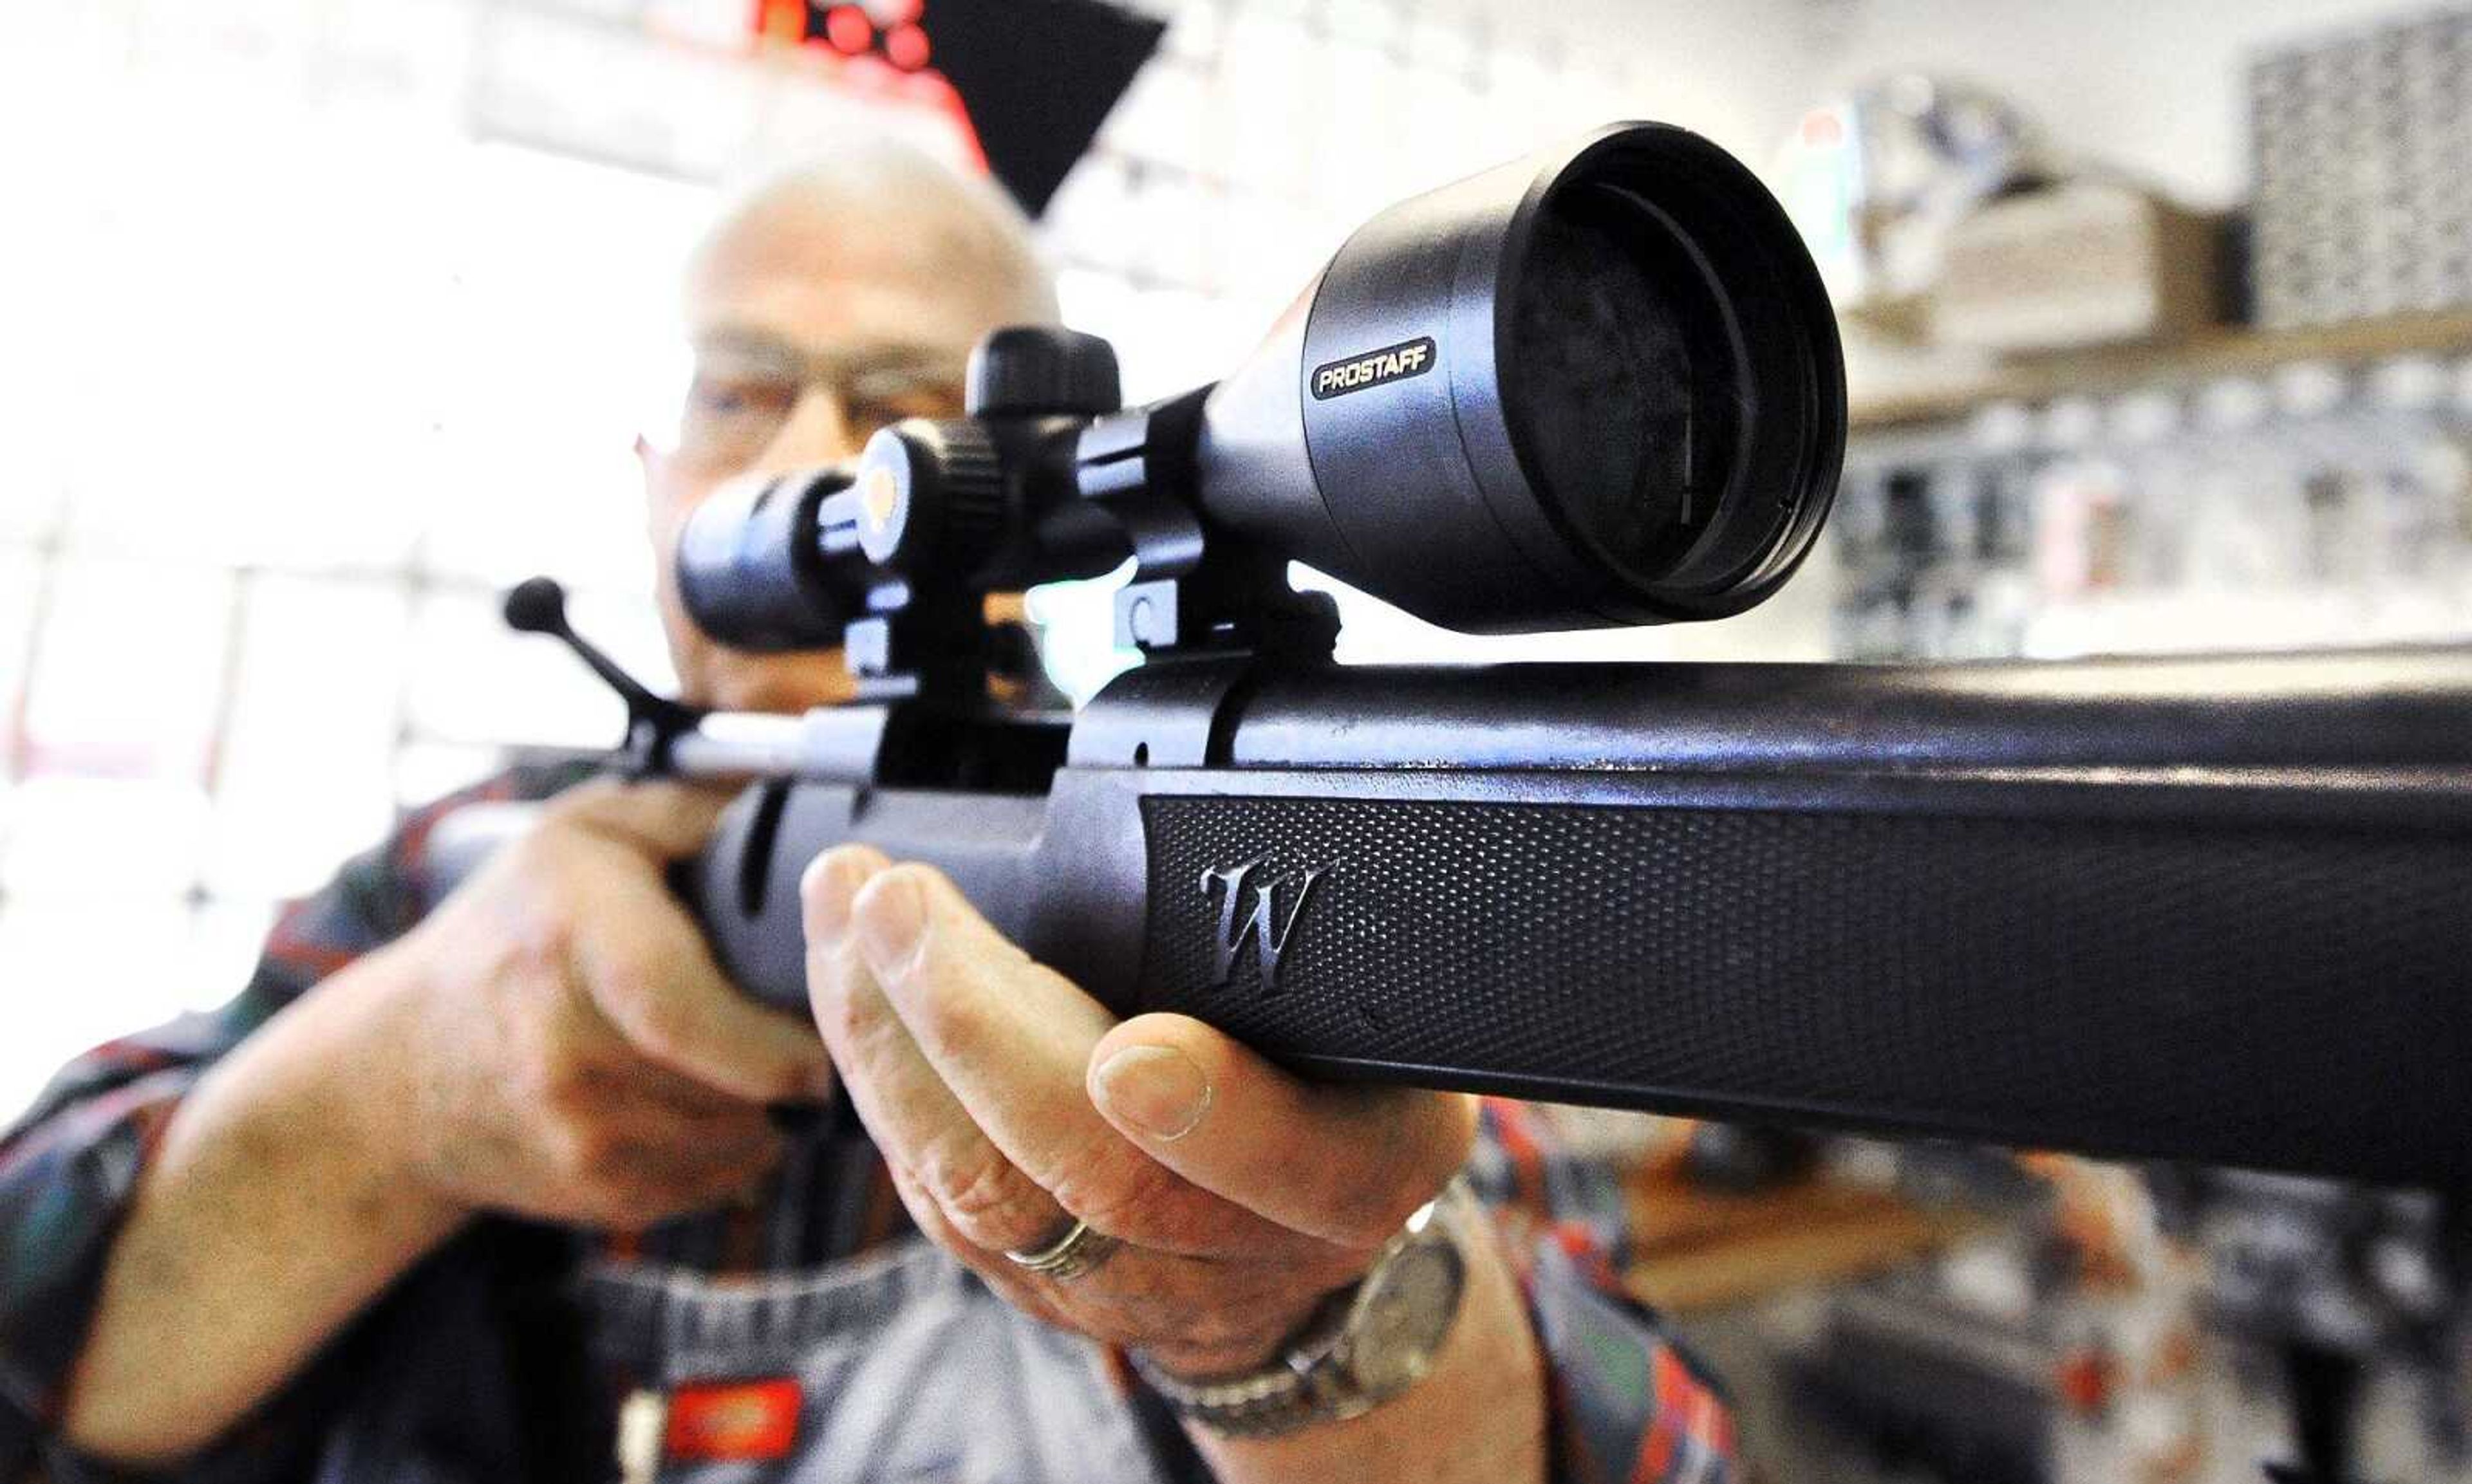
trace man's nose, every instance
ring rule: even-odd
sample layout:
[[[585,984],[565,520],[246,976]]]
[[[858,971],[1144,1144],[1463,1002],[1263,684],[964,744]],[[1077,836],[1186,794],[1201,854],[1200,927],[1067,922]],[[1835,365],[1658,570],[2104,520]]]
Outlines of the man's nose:
[[[786,471],[840,461],[855,456],[860,449],[839,394],[827,385],[810,384],[803,389],[787,417],[749,472],[767,473]]]

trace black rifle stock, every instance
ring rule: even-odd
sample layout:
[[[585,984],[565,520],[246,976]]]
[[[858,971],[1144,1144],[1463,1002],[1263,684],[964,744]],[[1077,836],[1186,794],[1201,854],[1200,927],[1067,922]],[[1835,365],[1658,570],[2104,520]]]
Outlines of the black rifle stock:
[[[1304,1072],[1582,1102],[2421,1183],[2460,1182],[2472,1130],[2472,650],[1925,667],[1653,665],[1268,671],[1205,661],[1147,666],[1119,679],[1072,724],[1065,764],[1043,794],[873,787],[875,709],[840,718],[851,779],[750,789],[700,865],[692,896],[730,974],[769,1001],[804,1003],[796,880],[807,860],[846,839],[941,866],[1000,928],[1123,1015],[1167,1009],[1206,1020]]]

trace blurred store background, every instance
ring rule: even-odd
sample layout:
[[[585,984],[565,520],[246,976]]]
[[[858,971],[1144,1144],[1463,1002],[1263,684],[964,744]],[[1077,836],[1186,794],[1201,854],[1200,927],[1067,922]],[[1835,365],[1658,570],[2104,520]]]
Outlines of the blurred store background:
[[[1848,332],[1857,429],[1829,545],[1784,599],[1701,631],[1471,643],[1353,601],[1343,658],[1698,654],[1870,660],[2309,646],[2472,635],[2472,12],[2381,1],[1581,0],[1523,8],[1464,0],[0,0],[0,1117],[83,1046],[233,992],[279,899],[311,888],[402,808],[487,773],[511,745],[599,745],[615,736],[617,706],[561,653],[499,628],[495,592],[534,571],[567,579],[582,624],[643,672],[661,674],[630,443],[679,385],[675,268],[729,177],[869,127],[990,162],[1037,204],[1071,321],[1117,342],[1133,398],[1177,391],[1231,364],[1355,223],[1393,200],[1605,119],[1653,116],[1698,129],[1766,171],[1827,267]],[[1742,1397],[1749,1450],[1769,1479],[2249,1481],[2288,1429],[2277,1367],[2356,1360],[2368,1478],[2472,1478],[2465,1330],[2440,1213],[2420,1197],[1573,1116],[1571,1132],[1628,1163],[1643,1205],[1639,1285],[1701,1337]],[[1068,690],[1108,672],[1089,593],[1043,595]],[[987,82],[990,24],[1016,38]]]

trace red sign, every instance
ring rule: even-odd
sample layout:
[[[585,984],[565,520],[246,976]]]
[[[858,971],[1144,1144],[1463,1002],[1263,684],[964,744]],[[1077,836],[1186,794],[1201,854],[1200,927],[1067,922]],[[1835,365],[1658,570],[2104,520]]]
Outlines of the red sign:
[[[748,1460],[768,1461],[784,1458],[796,1440],[801,1395],[795,1378],[775,1378],[697,1384],[679,1387],[670,1399],[664,1450],[672,1460],[721,1461]]]

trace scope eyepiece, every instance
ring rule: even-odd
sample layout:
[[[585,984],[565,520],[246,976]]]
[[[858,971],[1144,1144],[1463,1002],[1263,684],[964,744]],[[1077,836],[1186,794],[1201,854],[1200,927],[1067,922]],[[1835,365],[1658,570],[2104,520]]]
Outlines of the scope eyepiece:
[[[1810,550],[1833,496],[1845,436],[1842,351],[1823,284],[1787,216],[1752,173],[1714,144],[1669,125],[1612,125],[1572,146],[1503,166],[1389,208],[1353,234],[1256,355],[1212,392],[1197,467],[1200,505],[1222,523],[1444,626],[1478,631],[1645,624],[1728,616],[1765,600]]]
[[[827,549],[821,537],[820,511],[827,498],[849,485],[849,470],[837,466],[787,474],[745,477],[720,487],[696,507],[683,526],[674,563],[677,591],[688,615],[700,630],[721,644],[759,653],[837,647],[846,620],[859,612],[865,594],[863,565]]]

